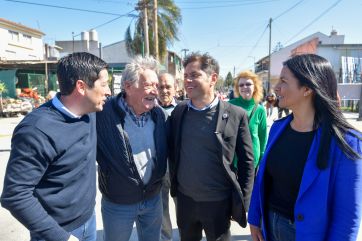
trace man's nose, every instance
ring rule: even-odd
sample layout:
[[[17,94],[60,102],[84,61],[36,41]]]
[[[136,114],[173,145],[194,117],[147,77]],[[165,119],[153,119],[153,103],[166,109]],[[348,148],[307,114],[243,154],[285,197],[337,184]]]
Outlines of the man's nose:
[[[106,97],[111,96],[111,91],[108,85],[107,86],[105,91],[105,95],[108,96]]]
[[[158,89],[156,88],[152,88],[151,93],[157,95],[158,95]]]

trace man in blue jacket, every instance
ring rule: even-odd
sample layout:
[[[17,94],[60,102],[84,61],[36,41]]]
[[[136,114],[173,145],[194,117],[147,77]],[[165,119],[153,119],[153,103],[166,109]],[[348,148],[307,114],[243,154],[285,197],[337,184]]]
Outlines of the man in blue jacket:
[[[132,232],[134,222],[136,222],[139,241],[159,241],[162,218],[162,204],[160,192],[163,178],[166,170],[167,150],[166,124],[166,113],[156,104],[158,91],[157,61],[149,56],[144,58],[137,56],[128,64],[123,72],[121,85],[122,91],[118,96],[112,98],[106,103],[103,111],[97,114],[97,134],[98,138],[97,149],[97,159],[99,166],[99,187],[102,194],[102,215],[105,241],[128,241]]]
[[[73,53],[63,58],[59,61],[57,70],[60,92],[52,99],[26,116],[14,131],[12,139],[12,148],[6,171],[1,201],[2,206],[10,211],[30,232],[31,240],[64,241],[69,240],[96,241],[96,223],[94,210],[96,191],[96,173],[95,169],[96,151],[96,143],[95,116],[92,112],[101,111],[108,95],[109,95],[107,64],[99,58],[88,53]]]

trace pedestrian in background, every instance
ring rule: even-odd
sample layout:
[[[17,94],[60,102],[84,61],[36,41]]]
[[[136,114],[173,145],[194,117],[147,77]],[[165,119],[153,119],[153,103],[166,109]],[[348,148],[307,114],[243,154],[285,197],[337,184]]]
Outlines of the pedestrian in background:
[[[95,111],[101,111],[108,95],[109,95],[107,64],[97,57],[88,53],[73,53],[59,60],[57,70],[57,74],[60,91],[54,98],[27,115],[16,128],[13,133],[11,154],[8,162],[1,199],[2,206],[10,211],[30,232],[31,240],[64,241],[69,240],[96,241],[96,220],[94,211],[96,192],[96,132]]]
[[[271,93],[266,96],[266,101],[265,105],[267,113],[267,117],[271,117],[273,113],[273,110],[276,105],[277,98],[276,97],[275,93]]]
[[[307,54],[293,57],[285,62],[281,72],[280,79],[275,88],[279,101],[280,107],[292,109],[292,114],[275,122],[271,128],[267,147],[254,186],[248,219],[253,240],[280,241],[320,241],[324,240],[333,241],[356,241],[361,228],[362,208],[362,135],[349,124],[338,107],[337,92],[337,81],[331,65],[327,60],[317,55]]]
[[[235,98],[229,101],[230,103],[241,107],[247,111],[250,132],[253,145],[254,159],[254,165],[256,172],[259,165],[259,162],[262,157],[263,156],[267,140],[267,127],[266,112],[263,106],[259,104],[263,97],[263,89],[261,81],[256,74],[249,71],[243,71],[238,74],[234,81],[234,88]]]
[[[176,93],[175,84],[175,79],[171,74],[167,73],[163,73],[158,76],[159,81],[158,90],[158,103],[167,113],[169,117],[176,106],[177,102],[175,98]],[[170,183],[169,168],[167,165],[167,170],[163,180],[161,193],[162,197],[163,215],[162,219],[161,236],[161,241],[172,241],[172,225],[170,217],[169,208],[169,199]]]
[[[102,194],[101,208],[104,231],[104,241],[129,241],[135,222],[139,241],[155,241],[160,240],[160,234],[162,219],[162,202],[160,192],[163,178],[165,174],[167,157],[166,114],[156,103],[158,92],[158,78],[156,73],[158,69],[158,63],[153,57],[146,57],[136,56],[126,67],[122,74],[121,85],[121,93],[107,101],[102,112],[97,113],[97,161],[99,165],[99,188]]]
[[[230,241],[230,222],[231,216],[244,227],[246,226],[246,211],[249,205],[249,199],[254,177],[253,152],[246,112],[241,108],[224,101],[219,100],[214,91],[215,85],[218,79],[219,66],[216,60],[208,54],[191,53],[184,61],[184,85],[190,100],[178,104],[172,113],[170,119],[171,128],[170,153],[171,195],[177,198],[177,223],[182,241],[199,241],[202,237],[202,230],[204,230],[208,241]],[[232,164],[235,153],[238,157],[237,168]]]

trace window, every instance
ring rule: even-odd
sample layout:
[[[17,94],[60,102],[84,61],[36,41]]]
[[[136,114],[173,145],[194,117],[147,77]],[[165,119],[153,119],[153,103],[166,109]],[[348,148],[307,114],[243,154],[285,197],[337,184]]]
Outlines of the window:
[[[17,42],[19,42],[19,33],[14,31],[9,30],[8,33],[9,31],[10,40]]]
[[[23,34],[24,42],[25,44],[29,44],[29,46],[32,42],[32,37],[29,35]]]

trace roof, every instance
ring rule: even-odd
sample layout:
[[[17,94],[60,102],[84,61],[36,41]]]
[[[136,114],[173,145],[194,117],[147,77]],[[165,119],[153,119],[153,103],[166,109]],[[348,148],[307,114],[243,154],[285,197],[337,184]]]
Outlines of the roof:
[[[13,27],[21,30],[24,31],[44,36],[45,34],[42,32],[36,29],[28,27],[24,25],[7,20],[6,19],[0,18],[0,24],[2,24],[6,26]]]

